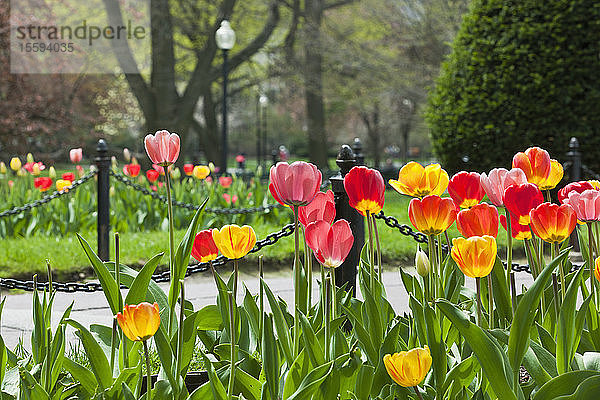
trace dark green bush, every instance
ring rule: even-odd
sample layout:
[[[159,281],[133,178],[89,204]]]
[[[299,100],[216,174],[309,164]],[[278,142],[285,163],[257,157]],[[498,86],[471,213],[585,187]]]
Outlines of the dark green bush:
[[[538,145],[548,150],[553,158],[564,161],[570,137],[578,136],[585,165],[600,173],[600,2],[596,0],[475,0],[460,29],[452,46],[452,51],[442,68],[435,87],[430,94],[426,115],[435,152],[450,173],[461,169],[483,171],[496,167],[509,167],[514,154],[532,145]]]

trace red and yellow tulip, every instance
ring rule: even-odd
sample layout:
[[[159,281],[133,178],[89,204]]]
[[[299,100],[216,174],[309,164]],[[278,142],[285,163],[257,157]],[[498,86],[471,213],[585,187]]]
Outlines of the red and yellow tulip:
[[[461,208],[469,208],[479,203],[485,195],[485,192],[480,183],[480,175],[476,172],[467,172],[463,171],[454,175],[450,180],[448,186],[448,192],[451,197],[457,206]]]
[[[146,302],[143,302],[137,305],[124,305],[123,313],[119,312],[116,317],[117,321],[123,332],[131,341],[145,341],[152,337],[157,331],[160,325],[160,317],[158,303],[151,304]]]
[[[376,170],[362,166],[352,168],[348,174],[344,178],[344,187],[348,196],[350,206],[354,208],[366,217],[368,211],[372,215],[377,214],[382,210],[385,198],[385,184],[382,176],[380,172]]]
[[[436,235],[444,232],[454,223],[457,213],[456,207],[451,198],[442,198],[433,194],[422,199],[415,198],[410,201],[408,211],[410,220],[414,227],[421,232],[427,235]]]
[[[525,172],[528,182],[538,186],[548,178],[551,170],[551,160],[547,151],[537,147],[532,147],[523,152],[518,153],[513,157],[512,168],[520,168]]]
[[[457,214],[457,227],[459,231],[464,237],[481,236],[487,235],[490,236],[497,237],[499,224],[498,211],[495,206],[484,203],[480,203],[468,209],[462,210]]]
[[[427,376],[432,364],[432,358],[428,347],[426,346],[423,348],[415,348],[409,351],[403,351],[399,353],[390,354],[386,354],[383,359],[385,367],[390,377],[398,384],[403,387],[408,387],[417,386]]]
[[[239,259],[245,256],[254,246],[256,242],[256,235],[252,227],[245,225],[241,227],[237,225],[226,225],[220,229],[222,230],[214,229],[212,231],[212,237],[219,251],[226,257],[230,259]]]
[[[497,245],[494,237],[485,235],[487,236],[474,236],[467,239],[463,238],[454,238],[451,253],[452,258],[454,259],[461,270],[465,275],[474,278],[479,278],[487,276],[491,271],[495,262],[497,253]]]
[[[570,205],[559,205],[548,203],[543,203],[530,211],[530,226],[532,230],[538,237],[547,242],[552,243],[560,243],[567,239],[576,227],[577,221],[576,213]]]

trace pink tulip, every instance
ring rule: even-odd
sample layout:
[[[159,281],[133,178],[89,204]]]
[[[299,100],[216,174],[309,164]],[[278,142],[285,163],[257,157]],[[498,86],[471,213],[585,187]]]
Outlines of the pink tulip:
[[[311,223],[319,220],[323,220],[331,224],[333,223],[336,213],[333,191],[329,190],[326,193],[318,192],[312,202],[305,206],[299,209],[299,221],[305,228]]]
[[[82,148],[73,148],[75,149],[71,149],[69,153],[70,159],[72,163],[77,164],[81,162],[82,158]]]
[[[480,179],[481,186],[483,187],[486,194],[491,202],[498,207],[503,206],[503,195],[506,188],[512,185],[519,185],[527,183],[527,178],[524,172],[519,168],[514,168],[509,171],[503,168],[495,168],[490,171],[489,176],[484,173],[481,174]]]
[[[148,134],[144,140],[146,150],[149,157],[154,164],[158,164],[164,167],[173,164],[177,160],[180,150],[180,139],[178,135],[174,133],[170,133],[165,130],[160,130],[154,135]]]
[[[293,206],[305,206],[313,200],[320,188],[322,177],[321,173],[315,165],[301,161],[296,161],[290,165],[284,162],[280,162],[270,168],[270,180],[269,189],[274,198],[282,204]]]
[[[575,210],[577,217],[580,221],[596,221],[600,220],[600,191],[587,189],[581,193],[574,191],[569,192],[568,198],[563,200],[563,204],[568,204]]]
[[[337,221],[332,226],[328,222],[322,220],[310,223],[306,228],[305,235],[308,246],[312,249],[319,262],[325,267],[334,268],[341,265],[351,250],[354,240],[349,223],[342,219]]]

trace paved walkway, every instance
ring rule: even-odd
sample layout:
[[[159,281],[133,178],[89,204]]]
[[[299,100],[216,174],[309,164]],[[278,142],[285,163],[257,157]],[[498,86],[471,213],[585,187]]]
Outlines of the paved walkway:
[[[112,317],[106,300],[103,293],[81,293],[69,294],[58,292],[55,299],[52,322],[54,330],[66,308],[74,301],[71,317],[89,327],[90,324],[101,324],[109,326],[112,324]],[[13,349],[18,344],[19,338],[23,338],[25,348],[31,348],[30,342],[31,332],[33,326],[31,309],[32,299],[31,293],[8,295],[1,320],[2,324],[2,336],[8,348]],[[212,277],[207,273],[193,276],[186,279],[186,297],[194,304],[195,310],[210,304],[215,304],[216,298],[216,289]],[[388,267],[388,271],[384,271],[383,278],[389,300],[397,313],[408,311],[408,297],[401,280],[398,270]],[[293,304],[294,296],[291,270],[285,271],[270,272],[265,275],[265,280],[276,296],[282,297],[288,304]],[[252,293],[258,293],[258,282],[257,275],[242,272],[239,277]],[[516,273],[517,288],[521,288],[522,284],[530,285],[532,281],[530,275],[526,273]],[[466,285],[474,289],[474,280],[467,278]],[[313,286],[313,299],[318,297],[316,282]],[[243,287],[240,283],[239,300],[242,300]],[[220,271],[225,280],[228,276],[228,271]],[[168,292],[168,284],[160,284],[164,290]],[[73,338],[72,334],[68,337]]]

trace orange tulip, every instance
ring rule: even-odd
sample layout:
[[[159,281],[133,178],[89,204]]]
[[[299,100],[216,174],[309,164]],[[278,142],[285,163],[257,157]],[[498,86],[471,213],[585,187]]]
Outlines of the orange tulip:
[[[226,257],[230,259],[238,259],[244,257],[254,246],[256,242],[256,235],[252,227],[246,225],[242,227],[235,225],[226,225],[219,230],[214,228],[212,231],[212,237],[219,251]]]
[[[487,236],[474,236],[468,239],[462,238],[454,238],[451,253],[452,258],[454,259],[461,270],[465,275],[474,278],[486,277],[491,271],[495,262],[497,253],[497,245],[494,237],[485,235]]]
[[[562,166],[557,160],[551,159],[551,167],[550,172],[547,178],[541,182],[540,181],[539,188],[541,190],[550,190],[555,188],[559,184],[563,177],[564,171]]]
[[[476,205],[469,209],[461,210],[457,216],[457,228],[462,235],[466,237],[490,235],[489,236],[497,237],[499,224],[498,212],[495,206],[484,203]]]
[[[551,160],[547,151],[537,147],[532,147],[523,152],[518,153],[513,157],[512,168],[520,168],[525,172],[528,182],[539,186],[543,182],[548,178],[551,170]]]
[[[392,355],[386,354],[383,359],[385,367],[390,377],[398,384],[403,387],[407,387],[416,386],[423,381],[430,369],[432,364],[432,358],[429,349],[426,345],[424,348],[415,348],[409,351],[403,351]]]
[[[146,341],[156,333],[160,325],[160,317],[158,304],[155,302],[153,305],[147,302],[143,302],[137,305],[125,305],[122,314],[121,312],[117,313],[117,321],[123,332],[131,341]]]
[[[428,195],[441,195],[446,189],[448,185],[449,179],[448,173],[441,168],[440,164],[431,164],[424,167],[420,164],[412,161],[402,167],[399,173],[398,180],[389,180],[389,184],[398,192],[409,196],[421,198]]]
[[[549,203],[543,203],[530,211],[530,225],[533,232],[544,241],[551,243],[562,243],[573,231],[577,223],[577,217],[575,211],[571,206],[566,204],[561,206]]]
[[[597,280],[600,281],[600,257],[597,257],[595,260],[595,265],[594,274]]]
[[[449,198],[443,198],[434,195],[430,195],[421,199],[413,198],[409,204],[409,218],[414,227],[418,230],[427,235],[437,235],[447,230],[452,225],[456,218],[457,212],[454,202]]]

